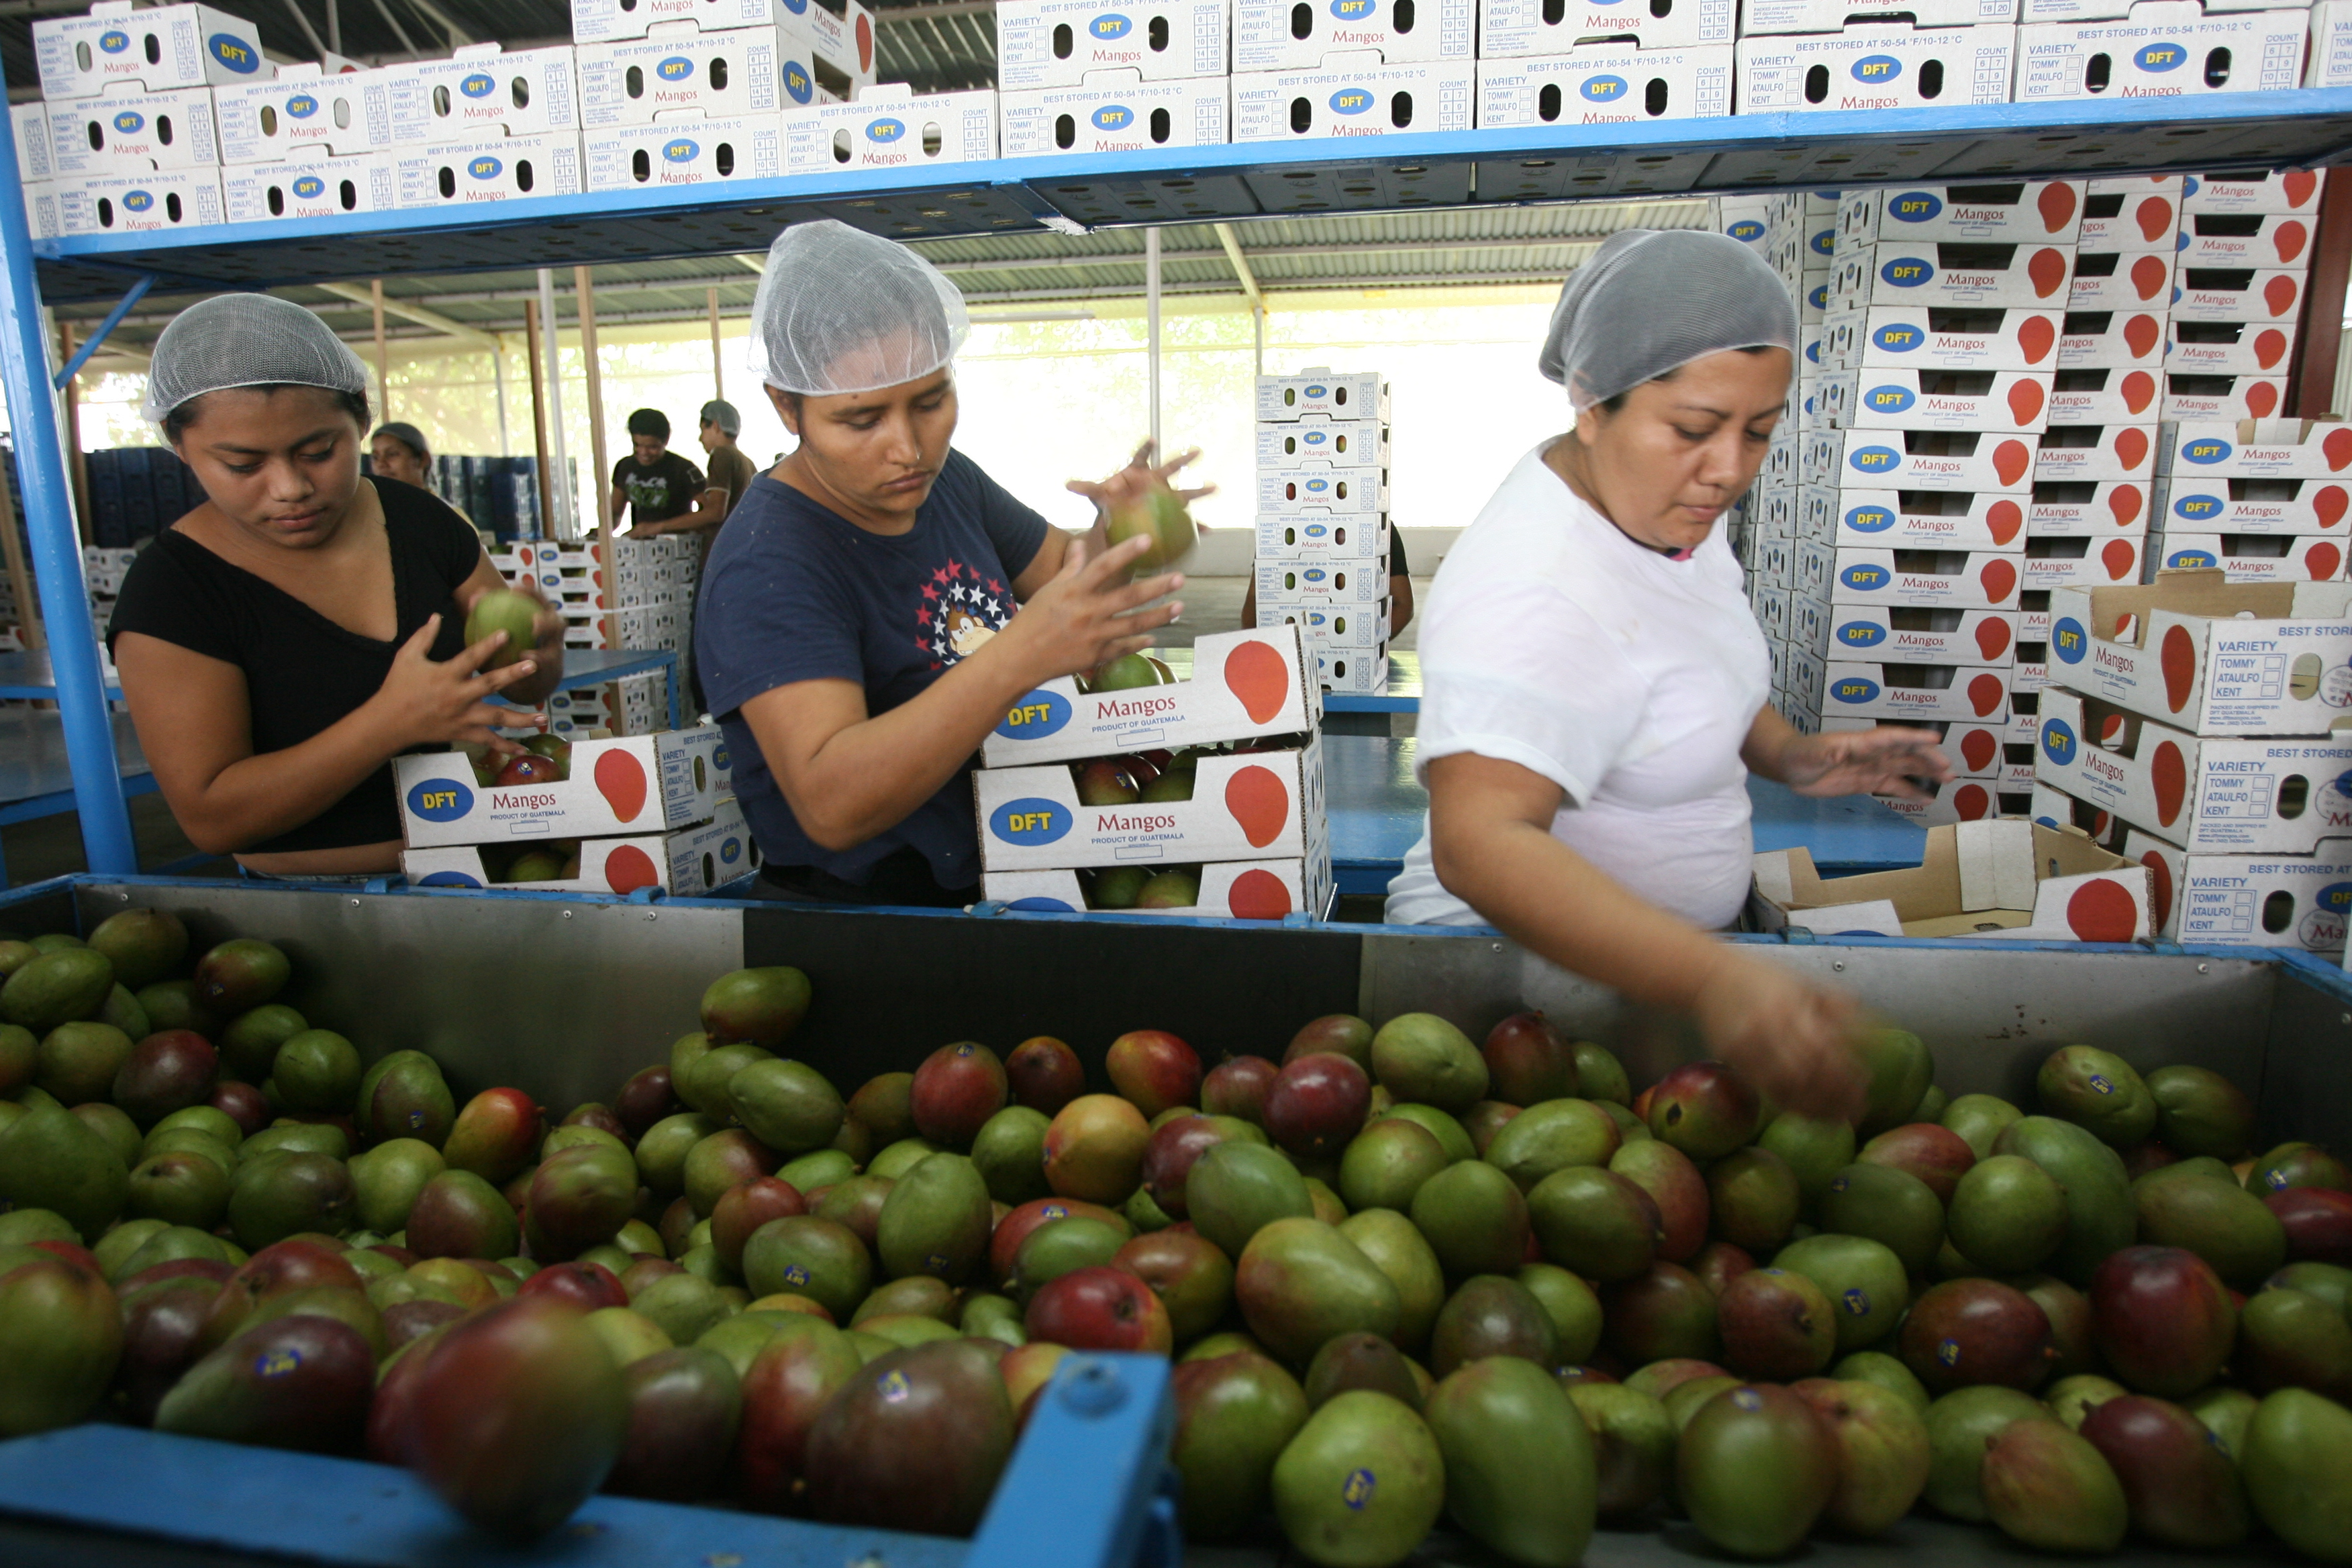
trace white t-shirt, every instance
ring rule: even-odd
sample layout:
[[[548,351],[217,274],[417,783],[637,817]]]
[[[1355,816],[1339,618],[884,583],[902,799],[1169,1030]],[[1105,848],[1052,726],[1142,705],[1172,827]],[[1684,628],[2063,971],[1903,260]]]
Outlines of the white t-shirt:
[[[1753,839],[1741,747],[1769,691],[1769,649],[1743,594],[1742,574],[1718,527],[1686,560],[1675,560],[1637,544],[1580,499],[1541,459],[1549,441],[1525,455],[1442,563],[1429,597],[1419,641],[1423,682],[1416,768],[1463,752],[1515,763],[1560,785],[1567,796],[1550,832],[1635,894],[1707,930],[1736,920],[1749,885]],[[1486,921],[1437,880],[1426,821],[1385,906],[1390,923],[1483,924]]]

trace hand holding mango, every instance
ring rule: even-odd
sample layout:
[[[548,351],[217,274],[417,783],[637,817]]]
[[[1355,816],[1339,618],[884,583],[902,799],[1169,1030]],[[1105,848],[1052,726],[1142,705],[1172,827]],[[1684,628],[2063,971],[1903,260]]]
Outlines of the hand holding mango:
[[[504,668],[530,654],[538,642],[537,619],[544,606],[542,601],[530,595],[511,589],[487,591],[477,599],[467,615],[464,636],[469,647],[498,631],[507,632],[508,641],[492,652],[481,668],[486,670]]]
[[[1133,576],[1143,577],[1165,572],[1192,552],[1197,542],[1197,530],[1181,496],[1167,489],[1154,489],[1114,507],[1108,515],[1107,540],[1114,547],[1139,535],[1150,538],[1153,543],[1133,563]]]

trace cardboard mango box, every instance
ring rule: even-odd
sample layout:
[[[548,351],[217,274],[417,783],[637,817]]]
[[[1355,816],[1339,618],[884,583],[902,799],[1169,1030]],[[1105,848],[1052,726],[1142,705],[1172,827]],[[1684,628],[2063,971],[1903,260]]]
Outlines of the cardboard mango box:
[[[2034,457],[2033,480],[2105,482],[2148,479],[2157,470],[2149,466],[2157,449],[2158,425],[2152,423],[2063,426],[2053,423],[2045,429]]]
[[[2021,547],[2028,510],[2017,496],[1997,492],[1922,492],[1851,488],[1833,493],[1833,542],[1843,547],[2003,552]]]
[[[577,878],[530,882],[493,883],[478,846],[462,845],[404,851],[401,868],[409,881],[420,887],[505,888],[536,891],[577,891],[625,894],[650,887],[677,897],[705,896],[758,868],[759,851],[734,800],[721,800],[710,822],[667,834],[640,837],[585,839],[579,843],[580,874]]]
[[[2111,538],[2146,533],[2149,525],[2149,501],[2146,484],[2127,481],[2053,481],[2036,486],[2025,515],[2025,535],[2031,538],[2081,537]]]
[[[1843,250],[1902,241],[2042,242],[2065,245],[2075,238],[2083,213],[2084,184],[2077,179],[2005,184],[1904,186],[1849,192],[1840,200],[1834,247]]]
[[[982,769],[973,775],[983,871],[1050,869],[1118,864],[1191,865],[1254,858],[1304,858],[1309,845],[1324,837],[1324,778],[1319,742],[1311,739],[1304,748],[1207,757],[1199,762],[1192,801],[1091,807],[1080,805],[1072,772],[1063,764]]]
[[[1852,717],[1998,722],[2006,720],[2011,688],[2005,669],[1973,666],[1855,662],[1842,658],[1826,664],[1822,714]]]
[[[2016,653],[2016,616],[2011,613],[1954,609],[1913,609],[1841,602],[1832,605],[1831,645],[1841,659],[1868,658],[1888,663],[1914,664],[2010,666]]]
[[[1090,694],[1079,693],[1074,678],[1059,678],[1027,694],[984,741],[981,755],[985,769],[1010,768],[1120,754],[1144,749],[1174,748],[1316,730],[1321,719],[1321,701],[1296,626],[1279,625],[1199,637],[1194,646],[1192,679],[1170,684]]]
[[[2020,563],[2022,584],[2027,590],[2047,591],[2077,583],[2133,584],[2140,580],[2145,534],[2133,533],[2100,540],[2084,536],[2029,536]]]
[[[2200,475],[2219,479],[2326,479],[2352,469],[2352,425],[2339,420],[2247,419],[2231,422],[2178,421],[2161,426],[2156,472],[2169,475]]]
[[[2339,534],[2352,504],[2352,492],[2342,481],[2217,479],[2177,471],[2158,481],[2156,509],[2168,528],[2243,534]]]
[[[1965,431],[1974,433],[2040,434],[2047,424],[2053,377],[2052,373],[1979,370],[1937,371],[1878,366],[1823,379],[1825,389],[1843,427],[1853,429]]]
[[[2031,820],[2041,826],[2070,831],[2084,837],[2112,853],[2121,854],[2132,829],[2114,814],[2071,796],[2037,778],[2030,798],[2029,814]]]
[[[394,759],[405,846],[410,849],[531,839],[592,838],[682,827],[711,818],[719,800],[730,795],[730,763],[719,727],[712,724],[648,735],[574,742],[567,780],[499,787],[479,785],[464,752],[423,753]]]
[[[2062,589],[2053,592],[2051,645],[2053,665],[2066,687],[2200,735],[2323,735],[2352,716],[2352,584],[2231,584],[2219,570],[2160,571],[2151,585]]]
[[[2033,484],[2040,442],[2037,437],[1958,432],[1852,430],[1820,435],[1813,442],[1820,481],[1878,489],[1979,491],[2026,491]]]
[[[2126,835],[2124,855],[2143,864],[2151,874],[2156,935],[2182,942],[2210,942],[2299,947],[2314,952],[2334,953],[2345,951],[2347,913],[2352,913],[2352,839],[2327,839],[2309,857],[2191,855],[2153,836],[2134,830]]]
[[[2051,368],[2063,340],[2060,313],[2048,310],[2017,309],[1967,313],[1957,321],[1947,320],[1947,311],[1920,305],[1873,305],[1865,314],[1860,345],[1832,344],[1832,353],[1858,352],[1860,368],[1896,367],[2021,372]],[[2156,350],[2161,347],[2161,327],[2156,328]]]
[[[2165,391],[2158,407],[2160,421],[2224,423],[2241,420],[2267,421],[2278,413],[2286,399],[2287,379],[2283,368],[2278,374],[2213,374],[2168,365],[2165,374]]]
[[[1317,854],[1302,859],[1216,863],[1201,866],[1199,902],[1192,906],[1106,911],[1114,913],[1276,921],[1298,913],[1320,920],[1329,912],[1335,888],[1327,847],[1318,846]],[[981,896],[1020,911],[1088,912],[1079,873],[1072,868],[983,873]]]
[[[2162,308],[2173,290],[2176,271],[2170,255],[2153,251],[2130,256],[2117,251],[2095,252],[2079,248],[2068,299],[2068,310],[2121,310],[2140,307]]]
[[[2021,820],[1979,820],[1930,827],[1923,862],[1916,868],[1824,880],[1803,847],[1754,857],[1754,908],[1768,930],[1798,927],[1824,934],[1865,933],[1895,936],[2127,942],[2147,939],[2152,929],[2149,872],[2136,861],[2101,849],[2079,836]]]
[[[1904,721],[1866,719],[1834,716],[1822,719],[1822,731],[1834,733],[1868,731],[1884,724],[1927,729],[1938,734],[1940,746],[1959,778],[1988,781],[2001,778],[2008,764],[2003,758],[2006,731],[2000,726],[1945,721],[1911,723]]]
[[[2203,738],[2158,724],[2137,713],[2058,688],[2041,692],[2036,780],[2191,851],[2308,856],[2323,837],[2352,835],[2352,736],[2337,740]]]
[[[1990,552],[1928,551],[1839,547],[1835,552],[1832,601],[1925,607],[2013,611],[2021,578],[2021,555]]]
[[[2231,582],[2334,582],[2344,577],[2345,546],[2340,541],[2268,534],[2223,534],[2167,530],[2149,536],[2149,550],[2162,569],[2219,568]]]
[[[2008,816],[2023,816],[2028,803],[2028,796],[2006,793],[2000,778],[1958,778],[1947,784],[1932,786],[1929,798],[1922,799],[1874,795],[1873,800],[1916,826],[1927,829]]]

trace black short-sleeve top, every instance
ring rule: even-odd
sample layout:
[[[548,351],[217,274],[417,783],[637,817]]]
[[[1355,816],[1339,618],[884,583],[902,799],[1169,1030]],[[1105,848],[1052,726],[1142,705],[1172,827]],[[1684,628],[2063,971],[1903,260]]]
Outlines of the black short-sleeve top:
[[[151,637],[238,667],[247,678],[253,752],[257,755],[291,748],[320,733],[362,705],[379,690],[400,647],[436,612],[446,616],[430,655],[445,661],[464,649],[463,619],[453,596],[483,559],[479,535],[458,514],[427,490],[373,477],[384,518],[395,589],[397,628],[392,641],[381,642],[347,629],[257,574],[219,556],[177,529],[167,529],[142,550],[127,574],[108,631],[109,647],[125,630]],[[392,769],[388,762],[324,812],[296,828],[247,848],[257,854],[316,850],[379,843],[402,837]]]

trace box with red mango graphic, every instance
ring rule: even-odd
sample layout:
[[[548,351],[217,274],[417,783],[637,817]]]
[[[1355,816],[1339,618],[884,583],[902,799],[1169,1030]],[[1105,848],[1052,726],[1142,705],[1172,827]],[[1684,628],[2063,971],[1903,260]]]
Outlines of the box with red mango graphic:
[[[2036,778],[2073,798],[2193,852],[2309,855],[2323,838],[2352,835],[2352,739],[2252,739],[2200,737],[2161,725],[2137,713],[2053,688],[2041,693]]]
[[[2003,612],[1948,609],[1911,609],[1841,602],[1832,605],[1830,641],[1832,657],[1841,659],[1864,658],[1906,664],[2009,666],[2014,658],[2017,641],[2014,615]]]
[[[2214,479],[2177,471],[2158,481],[2154,506],[2165,527],[2242,534],[2311,534],[2345,536],[2347,507],[2352,507],[2352,486],[2338,480]]]
[[[2283,268],[2310,266],[2315,222],[2313,216],[2279,215],[2262,216],[2195,213],[2181,223],[2176,254],[2176,265],[2181,268]]]
[[[1831,593],[1832,601],[1933,608],[2015,610],[2021,579],[2020,558],[2013,554],[1981,552],[1874,548],[1838,548]]]
[[[2211,213],[2272,215],[2316,212],[2325,182],[2325,172],[2306,169],[2279,169],[2263,173],[2189,175],[2182,205],[2188,214]]]
[[[2150,554],[2161,569],[2182,570],[2218,568],[2232,583],[2330,583],[2343,578],[2347,550],[2342,541],[2276,534],[2230,534],[2167,531],[2156,532],[2149,539]]]
[[[1061,765],[983,769],[973,774],[983,872],[1046,869],[1118,864],[1179,866],[1259,858],[1304,858],[1311,845],[1324,840],[1323,767],[1318,741],[1300,748],[1205,756],[1198,761],[1191,800],[1100,806],[1082,805],[1071,771]]]
[[[2026,509],[2025,534],[2030,538],[2083,536],[2107,538],[2145,533],[2149,526],[2151,506],[2147,485],[2126,481],[2091,482],[2057,481],[2037,486]]]
[[[642,736],[576,742],[572,748],[569,776],[562,780],[502,786],[479,784],[464,752],[415,754],[394,759],[404,843],[409,849],[530,839],[586,838],[662,832],[710,819],[721,799],[730,795],[730,763],[719,728],[714,724]]]
[[[1828,497],[1833,509],[1833,542],[1846,549],[1909,549],[2012,552],[2021,548],[2026,529],[2028,498],[1999,493],[1849,489],[1813,492]]]
[[[1882,188],[1848,192],[1839,205],[1834,248],[1842,251],[1884,244],[1964,241],[2007,243],[2035,241],[2062,245],[2074,240],[2084,210],[2084,186],[2082,181],[2056,180]]]
[[[1199,868],[1199,900],[1194,905],[1104,911],[1127,914],[1276,921],[1299,912],[1319,919],[1328,913],[1334,889],[1328,847],[1320,846],[1306,859],[1231,862],[1204,865]],[[1018,911],[1085,912],[1089,909],[1077,870],[988,871],[982,879],[982,896]]]
[[[579,875],[574,878],[527,882],[492,883],[478,846],[464,845],[403,851],[402,872],[414,885],[440,888],[509,887],[523,890],[627,894],[650,886],[677,898],[705,896],[758,868],[758,849],[735,802],[721,800],[712,821],[663,835],[581,840]]]
[[[2044,430],[2034,458],[2033,477],[2035,483],[2065,480],[2104,482],[2147,479],[2152,475],[2157,442],[2157,425],[2060,425],[2054,422]]]
[[[1965,311],[1921,305],[1874,305],[1864,319],[1858,363],[1864,372],[1882,367],[2022,372],[2047,369],[2063,361],[2053,359],[2053,350],[2061,344],[2061,314],[2053,310],[2011,309]]]
[[[2173,177],[2160,181],[2092,181],[2076,241],[2079,255],[2164,253],[2172,251],[2180,222],[2179,181]]]
[[[2006,720],[2011,688],[2006,670],[1978,666],[1851,662],[1841,656],[1826,665],[1822,708],[1823,716],[2000,722]]]
[[[2053,670],[2071,689],[2202,735],[2324,735],[2352,713],[2352,584],[2229,584],[2219,571],[2161,571],[2150,585],[2060,589],[2052,593],[2050,645]]]
[[[1927,799],[1875,795],[1872,798],[1912,825],[1926,829],[2018,814],[2022,806],[2004,790],[1998,778],[1959,778],[1941,785],[1930,785]]]
[[[2235,420],[2268,420],[2284,406],[2287,386],[2285,374],[2242,374],[2232,376],[2183,371],[2168,366],[2165,374],[2166,389],[2158,409],[2163,421],[2226,422]]]
[[[1873,366],[1824,381],[1843,380],[1852,390],[1843,399],[1843,426],[1852,429],[1927,430],[2035,434],[2046,426],[2053,378],[2049,372],[1943,371]]]
[[[2068,309],[2057,346],[2056,367],[2063,370],[2150,368],[2163,362],[2167,348],[2167,313],[2163,310]]]
[[[2126,833],[2123,854],[2147,867],[2152,881],[2155,935],[2167,940],[2300,946],[2306,951],[2331,954],[2345,950],[2347,913],[2352,913],[2352,839],[2324,839],[2313,855],[2303,857],[2191,855],[2151,835],[2134,830]]]
[[[1832,298],[1845,307],[1897,305],[2000,308],[2056,307],[2069,300],[2074,247],[2044,244],[1922,241],[1915,244],[1898,238],[1839,257],[1832,276]]]
[[[994,769],[1115,755],[1148,749],[1170,749],[1316,730],[1322,717],[1320,686],[1310,675],[1297,626],[1284,625],[1202,637],[1195,641],[1192,680],[1085,695],[1069,677],[1055,679],[1025,696],[982,743],[982,766]]]
[[[2156,471],[2172,476],[2202,475],[2224,479],[2325,479],[2346,475],[2352,468],[2352,425],[2338,420],[2243,419],[2233,422],[2195,421],[2164,425]]]
[[[2125,425],[2157,417],[2160,390],[2160,364],[2147,368],[2100,367],[2061,369],[2053,378],[2049,421],[2053,426]]]
[[[1819,876],[1805,847],[1755,856],[1753,902],[1766,929],[1802,928],[1825,935],[1861,933],[1912,937],[2019,939],[2124,942],[2147,940],[2153,931],[2150,873],[2137,861],[2105,850],[2078,836],[2021,820],[1967,819],[1931,827],[1920,866],[1826,880]]]
[[[2171,340],[2162,357],[2167,371],[2180,374],[2243,375],[2282,374],[2292,348],[2293,322],[2243,321],[2183,321],[2173,323]]]
[[[2210,267],[2181,269],[2169,316],[2172,322],[2270,321],[2292,326],[2298,317],[2308,275],[2304,268],[2261,268]]]
[[[2077,254],[2068,300],[2068,310],[2121,310],[2143,307],[2163,309],[2175,283],[2175,268],[2169,253],[2146,252],[2137,254],[2082,252]]]
[[[2102,584],[2137,583],[2142,574],[2143,548],[2147,542],[2144,533],[2137,532],[2100,540],[2083,535],[2030,535],[2019,563],[2025,591],[2049,590],[2080,582]]]
[[[1850,487],[1958,491],[2025,491],[2032,487],[2039,443],[2036,437],[1962,432],[1850,430],[1825,437],[1822,456],[1833,458],[1826,482]]]

